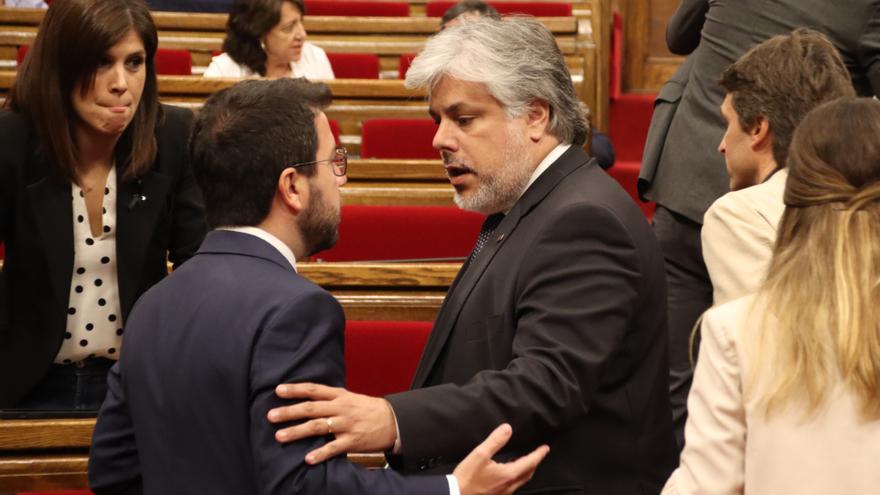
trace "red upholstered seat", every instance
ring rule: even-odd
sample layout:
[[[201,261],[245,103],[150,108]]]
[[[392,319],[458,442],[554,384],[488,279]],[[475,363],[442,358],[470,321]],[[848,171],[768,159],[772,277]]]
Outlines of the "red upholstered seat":
[[[326,53],[335,76],[338,79],[379,79],[380,66],[379,57],[375,54],[331,53]]]
[[[613,101],[621,97],[622,77],[623,36],[622,17],[620,12],[615,10],[613,13],[613,24],[611,50],[610,73],[609,77],[610,89],[609,98]]]
[[[381,1],[333,0],[305,0],[306,11],[308,15],[343,16],[374,16],[409,17],[409,4],[405,2]]]
[[[437,125],[430,119],[372,119],[363,121],[361,154],[363,158],[420,159],[439,159],[439,152],[432,147],[433,137],[437,130]]]
[[[623,161],[619,160],[606,172],[611,176],[625,189],[642,210],[649,221],[653,216],[655,205],[653,202],[647,203],[643,202],[639,199],[637,186],[640,167],[641,163],[638,161]]]
[[[92,491],[86,490],[73,490],[71,491],[33,492],[20,492],[16,495],[93,495]]]
[[[341,222],[339,228],[339,240],[335,247],[317,254],[314,258],[326,261],[348,261],[453,258],[464,258],[470,254],[484,219],[483,215],[454,207],[422,206],[343,205],[341,213]]]
[[[354,321],[346,322],[345,342],[346,386],[350,391],[375,396],[382,396],[409,389],[422,352],[432,325],[430,322]]]
[[[339,146],[340,144],[340,126],[337,121],[332,119],[328,119],[329,125],[335,141],[336,145]]]
[[[572,7],[571,3],[541,2],[491,1],[487,2],[496,9],[501,15],[518,14],[526,14],[538,17],[565,17],[572,16]],[[426,5],[426,15],[429,17],[441,17],[449,8],[457,3],[453,1],[429,1]]]
[[[405,79],[406,74],[412,62],[416,56],[416,54],[402,54],[399,58],[399,67],[398,71],[399,75],[399,79]]]
[[[29,49],[29,45],[21,45],[18,47],[17,58],[16,56],[17,65],[20,66],[23,62]]]
[[[158,48],[154,60],[157,74],[170,75],[192,75],[192,59],[191,54],[188,50],[176,49]]]

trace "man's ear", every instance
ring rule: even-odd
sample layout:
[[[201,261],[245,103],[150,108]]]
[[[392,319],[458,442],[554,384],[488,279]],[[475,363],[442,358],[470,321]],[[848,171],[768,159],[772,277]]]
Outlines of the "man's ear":
[[[307,177],[297,172],[295,168],[289,167],[282,171],[277,182],[276,193],[276,201],[280,202],[286,208],[295,214],[299,214],[305,207],[308,201],[309,191]]]
[[[531,102],[526,117],[526,121],[528,129],[528,135],[531,140],[536,142],[547,135],[551,113],[551,109],[548,102],[536,99]]]
[[[749,132],[751,142],[751,146],[754,151],[758,151],[772,146],[772,135],[769,120],[764,116],[758,116],[755,123]]]

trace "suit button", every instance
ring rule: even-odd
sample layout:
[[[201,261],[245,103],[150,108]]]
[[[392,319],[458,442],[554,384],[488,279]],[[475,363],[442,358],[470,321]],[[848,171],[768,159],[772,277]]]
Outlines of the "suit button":
[[[424,459],[421,459],[418,464],[417,468],[421,471],[427,470],[429,466],[428,464],[428,460]]]

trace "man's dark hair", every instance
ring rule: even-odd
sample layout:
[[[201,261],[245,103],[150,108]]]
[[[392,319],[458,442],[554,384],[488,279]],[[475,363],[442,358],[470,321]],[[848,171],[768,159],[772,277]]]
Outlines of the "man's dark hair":
[[[789,147],[795,128],[809,111],[824,102],[855,95],[850,76],[837,50],[825,36],[818,32],[801,28],[789,34],[776,36],[754,47],[722,73],[720,84],[732,97],[732,105],[739,118],[739,124],[744,131],[750,131],[762,116],[768,120],[773,137],[773,156],[780,168],[786,165]]]
[[[223,43],[223,50],[237,63],[248,67],[254,72],[265,77],[267,57],[261,45],[262,38],[281,21],[281,7],[284,2],[290,2],[300,13],[303,18],[306,12],[303,0],[237,0],[233,5],[227,21],[227,33]]]
[[[214,94],[206,102],[194,124],[189,145],[189,152],[195,176],[204,194],[208,222],[212,227],[225,226],[256,226],[268,215],[281,172],[293,164],[314,161],[317,153],[318,139],[314,123],[316,113],[329,105],[331,98],[327,85],[299,79],[282,78],[277,80],[248,80]],[[296,168],[298,173],[310,177],[315,171],[315,165]]]
[[[498,20],[502,19],[499,12],[492,6],[480,0],[464,0],[449,8],[442,16],[440,25],[441,29],[449,22],[463,14],[473,12],[477,13],[482,17],[486,17]]]

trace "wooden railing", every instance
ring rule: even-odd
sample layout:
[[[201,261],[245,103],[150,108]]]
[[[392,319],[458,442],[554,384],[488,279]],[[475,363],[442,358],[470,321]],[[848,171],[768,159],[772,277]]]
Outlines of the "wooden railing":
[[[21,491],[74,490],[88,488],[88,453],[95,424],[95,418],[67,419],[0,420],[0,495],[11,495]],[[384,455],[378,454],[349,454],[349,460],[367,468],[379,468],[385,465]]]
[[[574,4],[574,17],[539,18],[554,34],[567,62],[580,97],[591,109],[595,126],[602,130],[607,128],[609,47],[610,39],[610,19],[609,0],[593,0]],[[381,70],[393,73],[397,70],[399,55],[418,52],[427,38],[436,32],[439,22],[436,18],[414,16],[401,18],[383,17],[354,17],[306,16],[304,23],[309,35],[309,40],[329,52],[356,53],[375,53],[380,56]],[[195,66],[207,66],[213,51],[220,50],[225,33],[226,14],[189,14],[155,11],[154,16],[159,32],[160,46],[187,49],[191,52]],[[23,9],[0,7],[0,61],[6,61],[7,66],[15,59],[18,46],[31,44],[44,13],[42,9]]]

